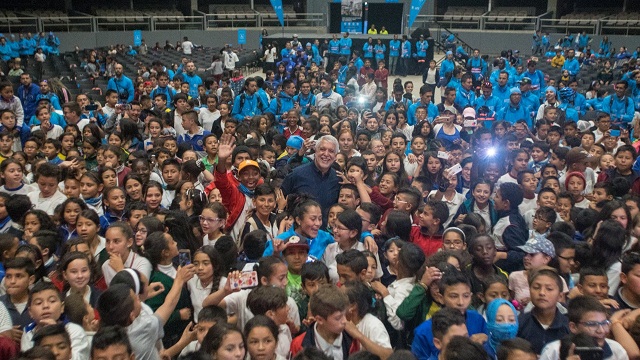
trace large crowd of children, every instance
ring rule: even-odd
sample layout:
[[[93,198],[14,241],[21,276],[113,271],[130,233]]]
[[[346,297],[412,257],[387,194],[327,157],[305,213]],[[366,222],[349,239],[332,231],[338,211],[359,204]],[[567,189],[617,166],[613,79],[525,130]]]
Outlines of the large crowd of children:
[[[38,74],[6,72],[20,79],[17,89],[7,78],[0,82],[0,359],[88,360],[231,359],[277,360],[294,359],[640,359],[640,140],[640,66],[637,53],[613,54],[613,45],[603,38],[598,57],[592,56],[589,39],[559,41],[556,53],[524,60],[517,51],[502,53],[489,66],[478,50],[465,57],[449,52],[440,67],[425,54],[429,43],[394,40],[370,42],[354,50],[349,34],[304,45],[295,36],[279,53],[271,43],[265,49],[266,77],[242,77],[228,48],[216,58],[203,82],[188,54],[183,63],[167,68],[159,61],[141,65],[139,80],[128,78],[109,50],[88,50],[83,66],[95,76],[110,79],[102,100],[83,92],[72,99],[56,79],[41,79]],[[578,91],[588,67],[602,67],[586,94]],[[557,80],[537,69],[537,61],[548,61],[564,70]],[[422,73],[424,85],[398,79],[388,81],[391,74]],[[1,67],[22,70],[17,56],[2,57]],[[534,37],[534,53],[547,48],[542,35]],[[415,45],[418,64],[410,62]],[[0,51],[8,40],[0,36]],[[17,54],[30,61],[33,54]],[[443,98],[434,99],[438,87]]]

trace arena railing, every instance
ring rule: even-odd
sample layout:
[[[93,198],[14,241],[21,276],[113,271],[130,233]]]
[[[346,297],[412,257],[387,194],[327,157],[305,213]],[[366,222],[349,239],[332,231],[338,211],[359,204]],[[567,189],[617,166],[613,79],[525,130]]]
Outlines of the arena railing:
[[[27,32],[36,33],[42,31],[37,17],[13,16],[9,17],[0,17],[0,33],[14,33]]]
[[[160,15],[156,16],[141,15],[131,16],[83,16],[75,15],[71,16],[49,17],[0,17],[0,33],[37,32],[44,31],[77,32],[121,31],[140,30],[150,31],[159,30],[201,30],[219,28],[256,28],[265,26],[274,27],[281,27],[275,13],[225,13],[207,14],[196,11],[197,16]],[[286,27],[328,27],[328,18],[325,13],[285,13],[284,21]]]

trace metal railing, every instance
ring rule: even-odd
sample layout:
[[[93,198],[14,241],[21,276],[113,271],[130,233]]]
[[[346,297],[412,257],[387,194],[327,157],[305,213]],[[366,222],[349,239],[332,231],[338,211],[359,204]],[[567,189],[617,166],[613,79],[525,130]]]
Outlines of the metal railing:
[[[556,33],[574,33],[584,31],[590,35],[610,35],[614,34],[633,35],[640,35],[640,19],[620,19],[613,16],[608,16],[597,19],[574,18],[570,19],[553,19],[551,11],[538,16],[525,16],[499,15],[488,13],[473,16],[460,14],[456,15],[418,15],[411,28],[428,27],[432,28],[440,26],[455,30],[465,29],[478,30],[521,30],[532,31],[538,29],[543,32]],[[411,33],[411,29],[407,28],[407,33]],[[408,24],[408,14],[406,19]]]
[[[259,14],[257,13],[219,13],[215,14],[205,14],[205,28],[207,29],[225,27],[237,28],[240,27],[260,27]]]
[[[327,18],[325,13],[284,13],[284,27],[297,27],[304,26],[308,27],[325,26]],[[275,13],[260,13],[260,26],[281,26]]]
[[[46,17],[30,16],[20,16],[0,17],[0,33],[6,33],[51,31],[74,32],[122,31],[137,30],[201,30],[217,28],[232,28],[279,27],[280,24],[274,12],[256,12],[205,14],[201,12],[195,12],[200,16],[185,16],[172,14],[151,16],[147,15],[123,16],[114,14],[107,16],[86,16],[76,13],[70,16],[50,16]],[[411,28],[441,26],[454,30],[464,29],[481,30],[499,29],[504,30],[530,30],[539,29],[543,32],[560,33],[585,31],[590,35],[610,35],[614,34],[631,35],[640,35],[640,19],[622,19],[615,16],[604,16],[598,19],[552,19],[550,12],[537,16],[509,16],[487,13],[480,15],[419,15]],[[294,13],[286,12],[284,19],[286,27],[327,27],[328,18],[326,13]],[[412,29],[406,29],[409,34]]]
[[[586,31],[587,34],[597,34],[599,27],[599,20],[575,19],[541,19],[540,22],[542,32],[548,32],[565,33],[569,32],[574,33],[578,31]]]
[[[138,15],[124,16],[116,14],[105,16],[56,16],[38,17],[34,16],[6,17],[0,17],[0,33],[6,33],[52,31],[67,32],[89,32],[143,30],[147,31],[162,30],[201,30],[217,28],[246,28],[268,26],[281,26],[275,13],[227,13],[207,14],[197,11],[198,16],[185,16],[172,14],[164,15]],[[322,27],[327,26],[327,18],[325,13],[285,13],[284,19],[286,27]]]
[[[13,16],[9,17],[0,17],[0,32],[4,33],[8,33],[29,32],[36,33],[40,31],[40,27],[39,22],[37,17],[22,17]]]
[[[89,32],[93,31],[93,24],[92,17],[82,16],[64,16],[60,17],[43,17],[37,18],[43,32],[53,31],[72,32],[70,31]]]
[[[183,16],[151,16],[152,26],[153,30],[205,30],[205,25],[204,20],[206,19],[202,16]]]

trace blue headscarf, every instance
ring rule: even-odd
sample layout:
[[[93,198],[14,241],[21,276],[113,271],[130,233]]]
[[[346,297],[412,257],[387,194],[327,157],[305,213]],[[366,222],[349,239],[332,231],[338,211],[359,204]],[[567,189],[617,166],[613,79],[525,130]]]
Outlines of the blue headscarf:
[[[487,307],[486,314],[487,320],[488,342],[495,352],[497,348],[503,340],[511,339],[516,337],[518,329],[518,323],[517,312],[514,306],[507,300],[500,298],[493,300]],[[515,317],[516,321],[515,323],[496,323],[496,317],[499,307],[503,305],[508,305],[511,309]]]
[[[545,90],[545,92],[549,91],[553,91],[556,95],[557,97],[557,91],[555,87],[553,86],[548,86]]]

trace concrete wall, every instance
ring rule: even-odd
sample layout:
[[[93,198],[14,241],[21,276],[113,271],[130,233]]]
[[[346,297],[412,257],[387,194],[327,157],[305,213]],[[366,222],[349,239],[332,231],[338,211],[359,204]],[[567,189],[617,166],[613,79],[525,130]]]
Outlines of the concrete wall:
[[[186,36],[194,43],[208,47],[221,47],[225,44],[230,44],[237,45],[237,29],[218,29],[205,31],[197,30],[160,30],[151,32],[143,31],[143,38],[149,47],[153,47],[157,41],[163,46],[168,39],[172,44]],[[73,51],[76,45],[82,49],[99,47],[119,43],[127,45],[133,44],[133,31],[110,31],[93,33],[85,32],[73,32],[67,33],[59,32],[55,34],[59,37],[61,43],[60,48],[60,52]],[[261,29],[247,29],[247,43],[244,47],[253,49],[258,48],[261,31]]]

